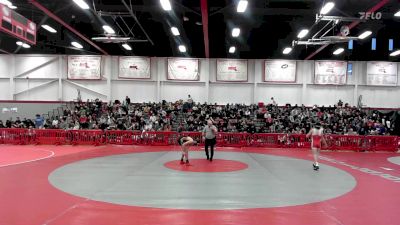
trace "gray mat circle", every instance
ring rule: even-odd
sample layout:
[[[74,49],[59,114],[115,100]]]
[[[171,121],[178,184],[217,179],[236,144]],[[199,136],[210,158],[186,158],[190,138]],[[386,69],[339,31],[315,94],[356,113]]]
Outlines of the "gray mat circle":
[[[164,167],[164,163],[179,158],[178,152],[152,152],[150,153],[136,153],[110,156],[84,160],[65,165],[52,172],[49,176],[50,183],[58,189],[71,194],[94,200],[123,205],[162,208],[214,210],[233,209],[263,208],[291,206],[323,201],[340,196],[352,190],[356,184],[355,179],[345,171],[322,164],[319,172],[312,171],[312,163],[308,161],[285,157],[251,153],[218,152],[216,158],[240,161],[249,165],[247,169],[234,172],[212,173],[194,173],[171,170]],[[191,158],[204,158],[203,152],[191,152]]]
[[[396,156],[398,157],[392,157],[388,158],[388,161],[394,164],[400,165],[400,156]]]

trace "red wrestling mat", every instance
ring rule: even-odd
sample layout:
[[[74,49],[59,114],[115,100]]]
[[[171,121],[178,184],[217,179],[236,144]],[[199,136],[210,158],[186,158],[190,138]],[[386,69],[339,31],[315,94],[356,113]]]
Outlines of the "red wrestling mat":
[[[350,192],[340,197],[322,202],[290,207],[231,210],[189,210],[165,209],[125,206],[93,201],[67,194],[51,186],[48,181],[48,175],[57,168],[66,164],[86,159],[103,156],[136,152],[161,151],[172,150],[167,147],[133,147],[108,146],[98,148],[94,151],[86,151],[49,158],[34,162],[0,168],[0,225],[37,225],[41,224],[52,225],[82,225],[94,224],[98,225],[123,224],[135,225],[140,224],[156,225],[163,224],[192,224],[196,225],[213,224],[260,224],[293,225],[396,225],[400,224],[400,216],[398,209],[400,202],[400,167],[387,161],[388,157],[397,156],[393,153],[323,153],[321,163],[336,167],[348,172],[357,179],[357,186]],[[236,149],[231,148],[227,151],[244,151],[285,156],[302,159],[311,159],[310,153],[306,151],[284,150]],[[33,149],[42,149],[44,146],[28,146]],[[3,146],[1,151],[11,148],[11,146]],[[323,165],[319,173],[323,175]],[[63,151],[68,151],[67,147],[63,147]],[[218,151],[225,151],[219,147]]]

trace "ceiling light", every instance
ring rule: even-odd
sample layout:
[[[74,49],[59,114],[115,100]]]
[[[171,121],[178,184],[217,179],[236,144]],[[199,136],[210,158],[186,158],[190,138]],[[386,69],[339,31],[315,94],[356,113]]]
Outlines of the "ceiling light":
[[[180,34],[179,30],[175,27],[171,27],[171,31],[174,36],[179,36]]]
[[[71,45],[77,48],[81,49],[84,47],[82,45],[77,42],[71,42]]]
[[[183,21],[186,21],[184,22],[189,21],[189,18],[187,16],[183,16]]]
[[[392,56],[396,56],[400,55],[400,50],[398,50],[393,52],[389,55]]]
[[[9,7],[13,6],[12,5],[12,3],[10,1],[6,0],[0,0],[0,3],[5,5]]]
[[[398,12],[393,15],[396,17],[400,17],[400,9]]]
[[[366,31],[357,37],[360,39],[364,39],[372,34],[372,32],[370,31]]]
[[[328,13],[332,10],[335,5],[333,2],[327,2],[322,8],[320,12],[320,14],[324,15]]]
[[[232,46],[229,48],[229,53],[234,53],[236,51],[236,47]]]
[[[123,45],[122,43],[122,48],[123,46],[126,50],[131,51],[132,49],[130,45],[126,43],[124,43]]]
[[[292,48],[288,47],[287,47],[283,50],[283,54],[285,54],[285,55],[290,53],[292,50]]]
[[[165,11],[170,11],[172,8],[169,0],[160,0],[160,3],[162,7]]]
[[[199,26],[203,25],[202,24],[201,22],[197,21],[195,24]]]
[[[340,48],[336,49],[333,53],[334,55],[338,55],[344,52],[344,49],[343,48]]]
[[[57,31],[53,28],[51,26],[44,24],[46,25],[42,25],[41,27],[52,33],[57,33]]]
[[[245,12],[248,4],[248,1],[246,0],[240,0],[237,6],[237,12],[241,13]]]
[[[179,47],[178,47],[180,52],[186,52],[186,47],[183,45],[179,45]]]
[[[17,41],[16,44],[20,46],[24,45],[23,44],[23,42],[19,41]]]
[[[7,6],[11,9],[17,9],[17,6],[13,5],[12,5]]]
[[[89,10],[89,5],[83,0],[73,0],[77,5],[83,9],[87,10],[88,8]]]
[[[232,36],[234,37],[238,37],[240,33],[240,29],[238,28],[234,28],[232,31]]]
[[[31,46],[25,43],[23,43],[22,46],[24,48],[30,48]]]
[[[102,26],[106,33],[111,34],[115,34],[115,32],[111,27],[107,25],[104,25]]]
[[[302,38],[306,36],[309,32],[309,30],[308,29],[305,29],[301,30],[297,36],[297,37],[301,39]]]

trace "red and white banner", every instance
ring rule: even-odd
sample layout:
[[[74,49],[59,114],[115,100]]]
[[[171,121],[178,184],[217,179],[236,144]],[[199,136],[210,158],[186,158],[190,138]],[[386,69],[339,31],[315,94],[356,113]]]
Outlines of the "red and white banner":
[[[217,62],[217,75],[216,79],[217,81],[238,82],[246,82],[248,79],[248,61],[246,60],[226,59],[218,59]]]
[[[182,58],[168,58],[168,72],[167,79],[170,80],[190,80],[195,81],[199,80],[200,76],[199,75],[199,64],[198,59]]]
[[[368,62],[367,65],[367,85],[373,85],[392,86],[396,86],[398,81],[397,67],[397,63],[391,62]]]
[[[68,71],[67,78],[70,79],[95,80],[101,79],[101,56],[68,56]]]
[[[327,84],[342,85],[346,84],[347,76],[347,62],[343,61],[315,61],[315,68],[314,83],[317,84]]]
[[[150,58],[146,57],[119,57],[119,77],[121,78],[136,79],[149,79],[151,78],[150,69]]]
[[[288,60],[266,60],[264,63],[264,81],[267,82],[277,82],[288,83],[292,83],[296,82],[296,61]]]

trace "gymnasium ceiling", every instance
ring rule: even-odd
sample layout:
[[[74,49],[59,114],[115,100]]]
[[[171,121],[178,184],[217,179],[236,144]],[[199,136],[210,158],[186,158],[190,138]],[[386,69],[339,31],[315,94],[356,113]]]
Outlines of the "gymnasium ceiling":
[[[206,57],[205,52],[202,18],[201,0],[171,0],[172,11],[164,11],[160,5],[160,0],[125,0],[140,23],[136,23],[121,0],[85,0],[90,7],[89,11],[79,8],[72,0],[35,0],[89,39],[104,34],[102,26],[105,22],[112,27],[118,35],[128,32],[127,26],[132,29],[135,39],[145,41],[130,43],[132,51],[125,50],[120,44],[95,42],[99,47],[111,55],[133,55],[167,57],[171,56]],[[302,28],[310,28],[315,23],[316,15],[324,4],[325,0],[250,0],[246,11],[240,14],[236,12],[237,0],[208,0],[209,57],[216,58],[274,58],[305,59],[321,46],[295,46],[289,55],[282,55],[282,49],[290,45]],[[354,50],[347,50],[347,44],[336,44],[330,45],[314,56],[313,59],[374,60],[384,60],[399,61],[400,56],[394,57],[389,57],[388,38],[394,39],[394,49],[400,49],[400,18],[393,15],[400,10],[400,0],[389,0],[377,12],[382,12],[382,19],[363,22],[351,29],[350,34],[356,36],[366,30],[370,30],[374,33],[364,40],[354,42]],[[15,44],[17,40],[3,33],[0,34],[0,49],[9,53],[30,54],[102,54],[99,50],[90,45],[30,3],[29,0],[9,0],[17,7],[16,11],[31,20],[38,24],[48,24],[57,30],[56,34],[50,33],[44,29],[39,29],[37,35],[37,45],[26,50]],[[366,11],[383,0],[334,0],[335,7],[328,15],[333,16],[359,16],[359,12]],[[239,37],[233,38],[230,31],[234,27],[239,27],[241,31]],[[345,48],[345,53],[333,57],[332,52],[339,47]],[[71,47],[71,41],[76,41],[83,45],[84,49],[80,50]],[[371,37],[377,38],[377,51],[371,51]],[[123,15],[124,22],[118,17],[105,16],[106,12],[119,13]],[[172,36],[170,26],[176,26],[180,32],[180,36]],[[178,44],[184,44],[188,48],[186,53],[179,52]],[[236,52],[232,54],[228,53],[229,46],[236,46]],[[336,36],[339,26],[329,33]],[[309,36],[317,31],[318,26],[311,30]],[[350,24],[344,22],[338,25]]]

